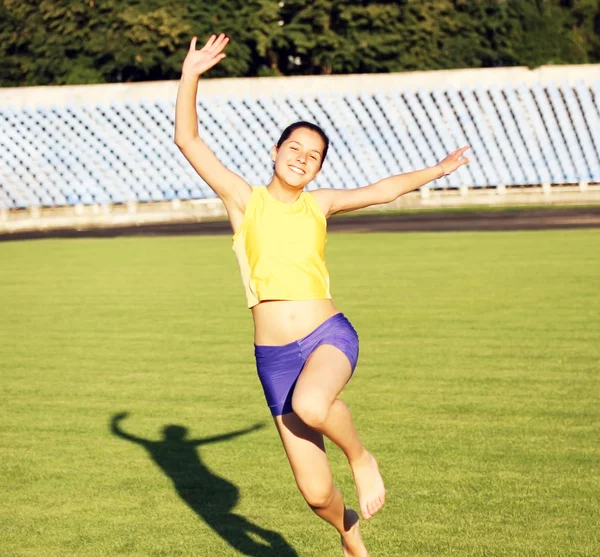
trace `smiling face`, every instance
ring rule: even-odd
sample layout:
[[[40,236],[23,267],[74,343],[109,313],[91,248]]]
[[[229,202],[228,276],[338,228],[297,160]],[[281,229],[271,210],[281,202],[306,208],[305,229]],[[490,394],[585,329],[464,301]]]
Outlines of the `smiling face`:
[[[282,144],[273,149],[272,156],[275,166],[275,175],[286,184],[295,188],[302,189],[317,176],[322,164],[325,143],[318,133],[307,128],[296,128]]]

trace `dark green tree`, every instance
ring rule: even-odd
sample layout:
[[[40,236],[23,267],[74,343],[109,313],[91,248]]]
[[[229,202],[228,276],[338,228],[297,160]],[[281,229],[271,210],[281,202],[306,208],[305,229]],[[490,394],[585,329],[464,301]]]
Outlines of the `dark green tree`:
[[[0,86],[90,83],[177,79],[191,36],[196,35],[200,45],[213,33],[226,32],[231,38],[226,59],[213,70],[208,77],[389,72],[456,68],[600,62],[600,0],[211,0],[23,0],[0,0]]]
[[[589,23],[585,21],[586,17],[591,19],[591,11],[584,5],[592,2],[572,0],[567,2],[559,0],[537,0],[525,2],[510,2],[509,6],[512,25],[508,38],[511,44],[515,59],[521,65],[535,67],[545,64],[560,64],[581,63],[589,61],[587,42],[590,38],[584,30],[589,27]]]
[[[266,75],[279,75],[277,44],[282,35],[280,20],[280,10],[279,3],[273,0],[222,0],[211,2],[204,0],[189,0],[189,19],[194,35],[198,36],[198,46],[212,34],[225,33],[232,39],[227,48],[227,57],[210,72],[210,77],[237,77],[261,74]]]
[[[64,0],[60,1],[48,0],[4,0],[1,6],[3,21],[0,33],[0,51],[8,61],[2,74],[3,84],[21,85],[67,84],[173,78],[182,58],[180,46],[188,37],[190,30],[185,17],[187,13],[184,7],[174,0],[134,2],[123,0]]]

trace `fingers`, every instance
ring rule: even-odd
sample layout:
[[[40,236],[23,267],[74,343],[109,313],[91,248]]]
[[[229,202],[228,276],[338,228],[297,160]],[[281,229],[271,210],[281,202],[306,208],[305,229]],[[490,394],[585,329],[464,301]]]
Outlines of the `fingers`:
[[[218,55],[214,57],[204,66],[203,71],[204,72],[213,67],[224,58],[227,56],[223,53]]]
[[[464,154],[471,147],[468,145],[466,145],[451,152],[448,156],[449,157],[458,158]]]
[[[213,34],[209,39],[203,48],[205,48],[207,49],[212,47],[216,39],[216,35]]]
[[[202,50],[210,50],[214,54],[221,52],[226,45],[229,41],[229,38],[223,33],[217,36],[213,34],[204,46]]]
[[[449,170],[445,170],[445,174],[443,175],[447,176],[451,174],[457,170],[458,168],[471,162],[471,158],[465,157],[452,162]],[[442,165],[442,169],[444,170],[444,168]]]
[[[443,176],[447,176],[455,172],[458,168],[471,162],[471,158],[462,156],[470,146],[465,146],[461,148],[456,150],[449,154],[446,158],[441,161],[438,165],[442,170]]]
[[[222,51],[225,47],[229,41],[229,38],[223,33],[221,33],[215,41],[212,46],[211,49],[214,53],[218,53]]]
[[[194,36],[191,41],[189,49],[189,51],[195,51],[196,49],[197,38],[198,37]]]

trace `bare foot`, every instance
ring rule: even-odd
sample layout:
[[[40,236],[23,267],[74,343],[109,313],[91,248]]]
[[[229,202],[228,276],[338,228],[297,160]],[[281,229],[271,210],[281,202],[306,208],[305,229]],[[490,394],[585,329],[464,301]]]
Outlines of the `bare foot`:
[[[357,488],[361,512],[363,517],[368,520],[382,507],[385,501],[385,487],[375,459],[369,452],[365,450],[365,455],[360,459],[350,463],[353,473],[355,483]]]
[[[369,557],[369,554],[364,544],[359,531],[359,516],[353,509],[346,509],[344,515],[344,528],[345,532],[341,538],[344,557]]]

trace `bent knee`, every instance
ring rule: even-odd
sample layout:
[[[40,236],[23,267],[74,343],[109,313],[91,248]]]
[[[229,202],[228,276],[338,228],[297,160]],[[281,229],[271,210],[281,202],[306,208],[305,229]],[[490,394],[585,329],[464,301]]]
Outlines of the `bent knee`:
[[[293,396],[292,403],[292,409],[303,422],[310,427],[317,429],[324,424],[328,416],[330,405],[326,402],[321,400],[317,397],[313,397],[305,395]]]
[[[321,488],[322,489],[311,487],[313,488],[299,489],[308,505],[313,509],[320,509],[328,507],[333,500],[334,494],[333,485],[330,486]]]

